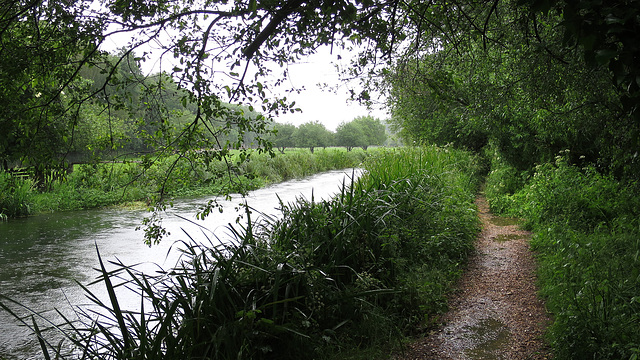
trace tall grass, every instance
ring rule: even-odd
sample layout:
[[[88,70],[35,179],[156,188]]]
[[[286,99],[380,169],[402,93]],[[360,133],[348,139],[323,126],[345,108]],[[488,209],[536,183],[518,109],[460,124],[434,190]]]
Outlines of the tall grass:
[[[163,159],[159,159],[146,169],[140,163],[133,160],[126,163],[102,163],[75,165],[72,173],[51,181],[48,191],[39,191],[30,180],[16,179],[5,173],[0,173],[0,213],[8,217],[24,216],[35,213],[93,208],[138,201],[148,203],[161,192],[166,197],[189,196],[207,196],[228,193],[240,193],[258,188],[272,183],[305,176],[324,171],[359,166],[369,153],[362,151],[347,152],[343,149],[317,150],[313,155],[309,151],[291,150],[271,158],[268,154],[252,153],[250,161],[237,165],[232,156],[228,163],[223,161],[212,161],[203,156],[201,161],[191,161],[176,155]]]
[[[326,149],[319,149],[311,153],[306,149],[290,149],[284,154],[280,154],[272,158],[267,154],[256,154],[252,157],[252,161],[245,163],[241,166],[242,172],[263,179],[267,183],[273,183],[310,175],[316,173],[330,170],[347,168],[360,166],[367,157],[376,152],[376,150],[366,152],[361,149],[347,152],[345,148],[330,148]]]
[[[549,331],[550,340],[558,359],[636,359],[640,353],[640,221],[638,183],[623,184],[591,167],[580,168],[569,164],[566,156],[560,155],[554,163],[537,166],[535,173],[520,190],[510,194],[501,194],[498,200],[504,210],[512,215],[524,217],[535,233],[532,242],[534,249],[539,252],[539,272],[543,295],[547,298],[547,306],[554,315],[554,322]],[[508,173],[496,171],[491,174],[495,176]],[[499,184],[503,179],[493,179],[493,183]]]
[[[18,178],[11,175],[11,174],[0,171],[0,219],[5,219],[9,217],[17,217],[29,215],[33,212],[33,202],[34,184],[32,180]]]
[[[258,215],[247,206],[247,226],[228,227],[234,236],[223,244],[184,242],[182,261],[175,268],[155,274],[144,274],[127,265],[112,261],[113,270],[107,270],[101,259],[100,279],[110,294],[106,303],[87,290],[95,306],[92,310],[79,312],[79,320],[54,327],[63,331],[75,352],[73,356],[58,351],[54,344],[47,345],[46,331],[39,331],[45,350],[63,358],[140,359],[324,359],[353,357],[366,358],[382,354],[392,344],[398,344],[402,336],[430,325],[431,318],[445,309],[445,296],[449,285],[459,274],[479,227],[473,202],[477,184],[474,158],[467,153],[431,148],[378,152],[365,163],[366,175],[351,184],[346,184],[338,195],[330,200],[301,199],[289,204],[281,204],[282,217],[251,222]],[[126,287],[140,295],[140,310],[125,310],[119,305],[116,288]]]

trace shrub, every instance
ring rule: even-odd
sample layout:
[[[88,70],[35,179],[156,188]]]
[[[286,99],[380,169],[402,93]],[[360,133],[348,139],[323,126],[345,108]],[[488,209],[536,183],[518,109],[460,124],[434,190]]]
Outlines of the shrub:
[[[628,188],[623,187],[611,177],[598,172],[592,167],[580,168],[570,165],[565,156],[558,156],[554,164],[545,164],[537,166],[534,175],[522,190],[512,196],[513,204],[510,213],[526,218],[529,225],[534,226],[540,225],[545,226],[549,223],[559,223],[576,230],[591,231],[601,226],[608,226],[619,215],[630,211],[637,196],[629,192]]]
[[[491,168],[485,182],[485,193],[489,201],[490,207],[493,212],[499,214],[504,214],[508,213],[512,201],[511,196],[522,189],[528,177],[527,172],[523,172],[510,165],[495,151],[488,150],[487,155],[491,160]]]
[[[535,231],[531,246],[539,253],[539,275],[543,294],[547,300],[547,306],[554,316],[554,322],[549,331],[549,337],[557,359],[634,359],[640,354],[640,256],[640,197],[635,183],[621,183],[589,166],[580,168],[569,164],[566,152],[556,158],[555,162],[537,166],[534,174],[521,189],[511,194],[504,194],[494,182],[487,191],[505,212],[525,218],[528,226]]]
[[[556,224],[537,233],[533,242],[534,248],[541,253],[540,277],[543,285],[542,292],[547,299],[547,306],[554,315],[554,322],[550,330],[550,337],[558,359],[628,359],[637,354],[640,341],[640,302],[637,297],[640,292],[640,261],[638,257],[640,250],[639,231],[629,231],[618,226],[612,231],[600,229],[589,235]]]

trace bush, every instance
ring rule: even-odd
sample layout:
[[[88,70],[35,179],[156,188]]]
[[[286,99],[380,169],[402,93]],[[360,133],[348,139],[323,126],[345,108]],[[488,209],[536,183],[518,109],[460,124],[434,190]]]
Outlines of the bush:
[[[548,333],[557,359],[632,359],[640,355],[640,261],[640,199],[636,183],[623,184],[589,166],[580,168],[569,164],[566,152],[556,158],[555,163],[538,165],[534,174],[521,189],[511,194],[504,194],[494,182],[487,191],[506,213],[525,218],[528,226],[535,231],[531,246],[539,253],[539,274],[542,291],[547,300],[547,306],[554,316],[554,322]]]
[[[638,257],[640,250],[640,233],[616,225],[613,231],[600,229],[591,234],[575,231],[559,225],[555,225],[537,233],[532,243],[535,249],[541,253],[540,277],[543,285],[542,292],[547,299],[547,306],[554,315],[554,322],[550,330],[550,337],[558,359],[628,359],[638,352],[640,341],[640,302],[637,297],[640,292],[640,261]]]
[[[491,210],[495,213],[500,214],[507,214],[512,202],[511,196],[522,189],[528,177],[527,172],[523,172],[508,164],[496,151],[488,149],[486,154],[491,160],[491,169],[486,179],[485,188],[485,194],[488,198]]]
[[[537,166],[534,175],[520,191],[512,195],[509,199],[514,202],[509,212],[513,215],[524,217],[530,226],[545,226],[550,223],[559,223],[574,229],[588,232],[602,226],[609,226],[615,218],[622,214],[634,213],[633,206],[638,197],[609,176],[599,173],[592,167],[581,168],[568,164],[566,156],[558,156],[554,164],[545,164]]]

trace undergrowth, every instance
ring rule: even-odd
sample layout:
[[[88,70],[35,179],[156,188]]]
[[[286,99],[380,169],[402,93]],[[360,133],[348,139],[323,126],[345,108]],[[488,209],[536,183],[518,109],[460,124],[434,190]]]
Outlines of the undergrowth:
[[[560,154],[554,163],[542,164],[535,169],[535,173],[524,182],[519,174],[504,167],[494,169],[487,182],[492,187],[486,191],[493,209],[514,216],[524,217],[527,226],[535,231],[531,246],[538,254],[541,291],[547,302],[547,306],[554,316],[554,321],[548,333],[557,359],[637,359],[640,352],[640,200],[638,184],[634,182],[622,183],[590,166],[580,167],[569,164],[567,154]],[[518,182],[524,185],[510,193],[501,189],[499,184]]]

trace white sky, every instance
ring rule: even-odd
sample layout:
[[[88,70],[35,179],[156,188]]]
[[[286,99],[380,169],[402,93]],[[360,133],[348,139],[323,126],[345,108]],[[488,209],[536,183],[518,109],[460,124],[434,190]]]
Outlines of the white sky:
[[[306,88],[299,94],[289,94],[287,98],[296,102],[296,106],[302,109],[302,113],[298,112],[279,116],[275,121],[283,123],[287,122],[297,126],[310,121],[318,121],[325,125],[328,129],[334,131],[341,122],[347,122],[358,116],[371,115],[384,120],[387,116],[385,111],[375,108],[370,111],[356,102],[347,102],[349,98],[349,89],[347,85],[340,83],[338,72],[332,62],[338,61],[339,66],[348,66],[349,54],[342,54],[342,60],[337,60],[340,50],[336,50],[331,54],[329,48],[324,48],[301,63],[289,65],[290,77],[289,81],[292,86],[298,88]],[[330,87],[338,88],[334,91],[321,88],[318,84],[326,84]],[[357,88],[358,83],[349,85]]]

